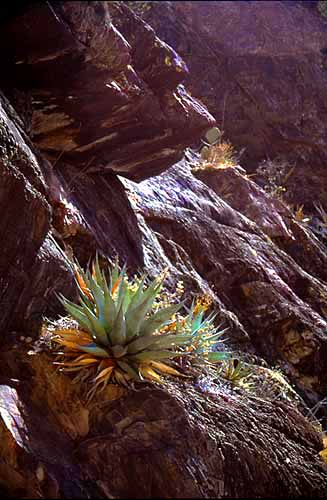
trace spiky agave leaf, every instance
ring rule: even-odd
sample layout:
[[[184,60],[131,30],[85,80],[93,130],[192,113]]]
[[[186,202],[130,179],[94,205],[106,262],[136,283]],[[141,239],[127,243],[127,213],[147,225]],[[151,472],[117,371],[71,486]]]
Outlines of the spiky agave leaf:
[[[168,365],[158,361],[151,361],[150,364],[152,368],[161,373],[176,376],[183,377],[187,378],[188,377],[184,374],[180,373],[179,371]]]
[[[104,298],[105,303],[104,308],[104,319],[106,323],[107,327],[107,334],[110,342],[110,331],[112,330],[115,319],[117,313],[117,309],[115,303],[111,294],[106,280],[104,276],[103,284]]]
[[[110,276],[110,289],[112,294],[114,294],[119,284],[119,279],[120,273],[118,261],[118,258],[116,258],[114,263],[112,267],[109,272]]]
[[[187,352],[178,352],[170,350],[145,350],[140,353],[138,353],[132,356],[131,359],[140,362],[155,360],[167,360],[183,356],[187,356],[190,354]]]
[[[154,280],[145,291],[146,292],[141,291],[136,300],[131,303],[126,313],[126,329],[130,337],[132,337],[139,334],[142,324],[147,314],[151,309],[155,299],[161,288],[162,283]]]
[[[123,306],[122,302],[121,304],[115,318],[110,335],[110,337],[112,345],[124,345],[126,342],[126,319],[124,313]]]
[[[189,343],[189,338],[185,335],[166,334],[164,335],[154,335],[145,337],[143,336],[137,337],[128,344],[128,354],[135,354],[144,350],[149,349],[155,349],[157,350],[171,348],[184,345],[185,343]]]
[[[63,296],[59,296],[59,301],[61,302],[65,309],[72,318],[75,319],[82,328],[91,333],[92,331],[92,325],[89,321],[86,315],[83,307],[76,304],[70,301],[64,297]]]
[[[121,370],[129,375],[133,380],[138,381],[140,380],[139,376],[138,371],[133,365],[127,362],[121,360],[117,360],[117,363]]]
[[[237,384],[248,378],[252,373],[251,368],[238,358],[229,358],[223,366],[223,368],[220,373],[222,377],[231,382]]]
[[[96,256],[95,260],[92,265],[92,276],[93,278],[99,286],[103,289],[104,282],[106,281],[105,277],[103,273],[100,268],[98,254],[96,254]]]
[[[182,301],[181,303],[172,305],[158,311],[144,321],[140,329],[140,335],[148,336],[155,332],[157,329],[165,325],[171,318],[175,314],[185,305]]]

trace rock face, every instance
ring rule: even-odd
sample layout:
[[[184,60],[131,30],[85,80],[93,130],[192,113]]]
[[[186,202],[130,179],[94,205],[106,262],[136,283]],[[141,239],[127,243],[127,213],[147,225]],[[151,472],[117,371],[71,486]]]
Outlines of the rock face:
[[[73,288],[72,275],[65,256],[53,239],[51,227],[51,208],[47,200],[47,185],[35,152],[21,127],[22,123],[6,99],[2,97],[0,107],[1,156],[0,163],[1,184],[0,191],[0,205],[2,215],[0,219],[0,232],[3,236],[3,241],[0,262],[0,297],[2,308],[0,331],[4,333],[11,329],[27,330],[35,327],[45,309],[53,313],[59,309],[51,304],[59,304],[54,294],[60,290],[71,295]]]
[[[78,448],[77,455],[85,467],[88,463],[91,479],[109,476],[102,485],[115,496],[145,498],[161,497],[168,498],[235,498],[301,496],[306,492],[311,496],[315,491],[318,496],[326,495],[326,473],[320,463],[314,461],[308,448],[320,448],[309,428],[296,411],[290,412],[283,404],[271,405],[267,402],[264,406],[255,398],[242,400],[217,385],[212,384],[207,394],[196,388],[185,387],[174,384],[165,391],[158,389],[145,389],[135,393],[131,398],[119,400],[112,405],[104,420],[100,422],[101,438],[96,431]],[[272,461],[267,456],[266,442],[279,450]],[[292,463],[288,470],[284,466],[285,455]],[[135,492],[135,482],[140,476],[144,479]],[[256,427],[251,425],[252,417],[256,414]],[[309,479],[302,489],[302,477]],[[296,455],[298,465],[294,467],[293,459]],[[297,432],[301,433],[301,440],[295,437]],[[138,407],[137,416],[133,414]],[[107,435],[103,438],[103,429]]]
[[[325,498],[327,491],[327,468],[318,456],[321,445],[319,437],[312,425],[297,409],[289,404],[267,398],[264,393],[259,397],[244,390],[236,390],[210,377],[200,378],[193,383],[169,382],[164,388],[144,386],[110,401],[100,398],[93,409],[81,408],[76,397],[65,400],[58,387],[65,387],[59,379],[66,376],[37,370],[38,377],[27,374],[28,356],[21,351],[19,362],[15,360],[16,368],[21,374],[20,384],[0,378],[0,415],[6,425],[0,424],[0,434],[8,452],[0,454],[0,487],[5,485],[7,494],[31,498],[159,498],[283,498],[307,496]]]
[[[100,411],[86,406],[67,377],[51,372],[49,359],[43,365],[37,325],[45,314],[54,318],[60,311],[57,292],[73,298],[75,291],[69,260],[75,256],[84,266],[97,251],[111,258],[116,255],[128,265],[128,273],[146,270],[152,277],[168,266],[167,288],[173,290],[182,279],[188,300],[200,292],[210,295],[221,325],[227,327],[230,346],[248,357],[262,356],[270,364],[279,364],[311,407],[327,395],[327,257],[325,248],[305,225],[298,222],[284,204],[268,195],[239,168],[194,169],[200,157],[189,149],[178,163],[185,146],[195,142],[214,121],[207,109],[183,88],[184,79],[194,85],[181,56],[158,38],[155,32],[124,4],[62,2],[32,6],[10,19],[1,30],[4,69],[0,83],[11,103],[0,95],[0,201],[3,244],[0,261],[1,332],[9,334],[2,337],[0,359],[0,486],[7,495],[63,498],[135,496],[136,478],[140,478],[138,497],[256,497],[326,496],[327,470],[318,454],[322,446],[321,437],[295,404],[268,397],[264,388],[260,394],[233,388],[212,373],[186,382],[172,382],[161,388],[148,385],[126,393],[119,399],[98,401]],[[212,5],[215,20],[221,8],[221,30],[226,29],[240,11],[255,21],[254,39],[233,36],[244,52],[234,54],[230,36],[221,34],[231,53],[231,64],[253,64],[255,76],[269,66],[270,57],[256,53],[257,27],[270,10],[281,10],[281,2],[218,2]],[[171,12],[189,36],[208,22],[209,2],[178,2],[157,7],[168,26],[176,34]],[[285,3],[285,16],[298,15],[307,7]],[[26,347],[12,330],[21,330],[33,338],[32,346]],[[290,61],[296,51],[290,42],[290,53],[283,56]],[[226,85],[237,85],[233,70]],[[257,107],[252,108],[251,120],[258,120]],[[315,19],[314,9],[302,25]],[[211,32],[199,37],[199,47]],[[265,137],[273,129],[263,126]],[[275,147],[286,144],[277,137]],[[319,136],[311,142],[318,148]],[[155,15],[151,9],[144,17]],[[282,50],[282,38],[276,50]]]
[[[232,143],[240,149],[245,147],[244,164],[251,172],[255,169],[259,161],[267,157],[273,158],[278,155],[295,158],[298,167],[289,182],[294,190],[293,195],[296,202],[309,204],[315,201],[312,192],[327,205],[326,172],[326,127],[327,107],[325,97],[326,73],[326,45],[327,23],[319,14],[313,2],[256,1],[184,2],[152,2],[152,8],[139,13],[155,29],[159,36],[177,50],[187,63],[190,69],[187,84],[193,95],[201,99],[216,118],[218,123]]]
[[[187,67],[175,51],[156,37],[155,33],[123,5],[117,6],[104,3],[62,2],[34,7],[7,25],[2,32],[7,47],[3,56],[7,63],[2,82],[3,87],[10,90],[14,85],[20,92],[28,91],[33,107],[33,114],[30,125],[34,142],[51,160],[56,161],[58,157],[79,166],[85,172],[113,170],[126,174],[134,179],[140,179],[157,173],[165,169],[180,158],[185,147],[193,142],[214,123],[214,119],[200,102],[190,96],[182,84],[188,72]],[[108,10],[109,5],[117,25],[123,29],[119,32],[111,21],[111,15]],[[45,28],[35,32],[34,22]]]
[[[132,46],[113,25],[105,3],[86,4],[82,2],[68,2],[63,4],[34,6],[5,25],[1,35],[6,46],[1,86],[11,98],[20,118],[4,98],[1,119],[3,183],[1,189],[1,205],[5,214],[2,231],[9,235],[1,259],[1,301],[7,308],[0,324],[1,331],[9,328],[26,329],[23,319],[39,317],[46,311],[54,312],[57,308],[50,308],[56,290],[72,294],[72,278],[66,275],[70,267],[64,265],[65,256],[51,239],[53,231],[65,239],[66,249],[72,235],[82,243],[89,242],[85,254],[76,254],[85,264],[97,246],[107,253],[118,252],[122,259],[139,267],[142,263],[142,248],[135,218],[120,183],[109,172],[107,176],[113,216],[108,215],[107,199],[103,198],[103,209],[99,204],[95,218],[89,212],[85,220],[67,200],[72,189],[77,189],[80,203],[87,203],[86,189],[73,187],[76,178],[86,179],[89,171],[121,170],[120,163],[133,179],[155,173],[170,165],[181,156],[182,150],[215,121],[200,103],[190,97],[180,83],[188,72],[185,64],[173,50],[157,38],[152,30],[121,5],[114,10],[118,21],[123,16],[126,21],[124,34],[130,39]],[[65,159],[65,168],[57,174],[32,146],[26,132],[55,165]],[[135,248],[135,257],[126,251],[126,240]],[[158,89],[154,75],[160,76],[165,83]],[[140,62],[140,50],[149,57]],[[33,29],[36,21],[40,26],[40,32]],[[104,181],[98,177],[99,192]],[[66,193],[63,186],[66,171]],[[93,199],[95,190],[88,190]],[[98,220],[104,223],[99,230]]]
[[[222,313],[221,319],[230,319],[229,324],[236,333],[236,339],[245,341],[249,337],[259,352],[274,361],[282,360],[303,389],[324,392],[326,385],[324,365],[326,353],[326,307],[327,287],[320,277],[327,278],[319,270],[326,269],[326,254],[314,237],[307,233],[303,227],[294,221],[290,222],[288,210],[280,207],[262,190],[235,170],[224,169],[196,174],[205,184],[194,177],[188,164],[184,162],[157,177],[132,186],[131,181],[124,181],[137,196],[136,206],[146,223],[156,233],[161,235],[160,244],[175,264],[183,260],[183,252],[187,254],[196,273],[209,284],[218,300],[217,305]],[[227,191],[228,179],[233,178],[233,171],[238,183],[234,190]],[[254,208],[258,205],[262,207],[261,216]],[[233,192],[237,194],[237,201],[233,202]],[[270,213],[269,220],[265,214]]]
[[[257,184],[247,177],[244,170],[238,167],[221,169],[217,171],[199,171],[194,175],[208,186],[220,197],[234,208],[256,223],[267,236],[282,249],[286,251],[304,270],[316,277],[327,280],[326,265],[326,252],[324,247],[314,238],[311,232],[306,229],[305,225],[297,223],[291,210],[277,198],[266,194]]]

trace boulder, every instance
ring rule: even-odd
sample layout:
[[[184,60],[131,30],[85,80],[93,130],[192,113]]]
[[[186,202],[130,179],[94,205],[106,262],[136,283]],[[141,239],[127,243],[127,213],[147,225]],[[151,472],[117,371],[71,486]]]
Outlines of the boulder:
[[[216,122],[200,102],[189,95],[182,83],[188,73],[186,65],[174,50],[158,38],[153,30],[125,6],[101,2],[89,4],[82,2],[60,2],[34,6],[5,25],[1,32],[1,39],[6,46],[3,56],[5,68],[0,79],[0,84],[10,96],[14,87],[19,93],[28,92],[33,108],[30,127],[34,143],[53,163],[59,158],[79,167],[83,172],[106,171],[115,171],[135,179],[141,179],[161,172],[182,157],[183,148],[192,143]],[[35,22],[41,28],[35,31]],[[24,44],[19,43],[23,37]]]

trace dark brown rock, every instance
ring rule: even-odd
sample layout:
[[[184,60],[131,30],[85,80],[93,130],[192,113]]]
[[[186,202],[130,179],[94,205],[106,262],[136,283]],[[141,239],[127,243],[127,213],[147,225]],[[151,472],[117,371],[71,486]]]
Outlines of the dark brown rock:
[[[123,186],[116,175],[110,173],[103,175],[97,173],[86,175],[81,175],[78,169],[62,165],[59,170],[58,175],[62,183],[61,211],[58,215],[57,228],[63,237],[64,243],[71,246],[75,255],[82,264],[86,265],[97,249],[105,255],[117,255],[122,263],[127,263],[132,270],[141,269],[144,264],[143,257],[142,237],[138,225],[136,216],[131,207]]]
[[[135,179],[144,178],[162,171],[181,158],[183,149],[194,141],[214,123],[214,119],[200,102],[190,96],[181,84],[187,73],[186,65],[170,47],[159,40],[151,28],[147,26],[125,6],[110,6],[118,25],[124,25],[123,36],[112,23],[106,3],[63,2],[36,6],[17,18],[3,30],[2,36],[8,48],[3,56],[8,65],[0,83],[9,90],[15,85],[20,91],[28,89],[33,101],[32,131],[34,143],[55,162],[59,155],[87,171],[115,170]],[[39,31],[34,30],[35,21],[44,28]],[[18,42],[22,36],[25,41],[24,45]]]
[[[318,196],[326,205],[326,122],[327,110],[325,98],[326,62],[326,42],[327,24],[316,8],[308,5],[313,2],[256,1],[184,2],[151,2],[151,8],[138,12],[156,31],[161,38],[177,50],[190,69],[187,84],[193,95],[201,99],[216,118],[219,126],[238,149],[245,147],[244,164],[251,172],[256,169],[259,160],[280,155],[296,159],[297,167],[294,177],[289,179],[290,187],[295,190],[294,198],[296,203],[312,203]]]
[[[154,179],[149,179],[137,185],[124,180],[124,184],[138,196],[138,208],[150,228],[164,237],[159,242],[166,251],[173,243],[184,250],[198,275],[208,283],[220,301],[216,305],[223,313],[222,317],[228,317],[228,310],[235,315],[260,353],[271,360],[283,362],[293,379],[311,397],[312,390],[325,394],[326,381],[324,367],[327,344],[325,298],[327,294],[327,285],[314,276],[314,272],[320,277],[319,266],[327,257],[320,248],[320,254],[314,250],[317,246],[316,239],[307,235],[300,240],[300,228],[296,237],[297,249],[278,241],[278,246],[261,230],[260,226],[267,232],[281,228],[292,242],[292,231],[299,226],[294,221],[291,226],[281,209],[273,224],[266,216],[272,209],[277,210],[278,204],[244,177],[238,181],[243,187],[243,195],[235,204],[246,215],[250,215],[256,204],[262,204],[262,217],[254,213],[255,223],[231,207],[232,201],[228,204],[215,194],[221,173],[202,174],[210,188],[192,176],[188,162],[183,162]],[[255,193],[255,199],[252,204],[247,203]],[[311,253],[316,254],[311,264],[310,259]],[[235,324],[230,333],[232,338]]]
[[[60,406],[50,404],[52,391],[57,390],[57,396],[62,398],[63,394],[59,392],[64,386],[57,381],[56,390],[49,380],[50,372],[39,372],[18,383],[1,377],[0,392],[0,432],[9,447],[0,449],[0,485],[5,485],[9,494],[15,493],[22,497],[61,498],[159,498],[285,498],[305,496],[323,498],[327,495],[327,469],[318,454],[321,448],[321,439],[313,426],[292,403],[271,400],[265,393],[259,397],[242,389],[234,390],[225,382],[216,380],[211,376],[200,378],[194,382],[169,381],[162,387],[147,384],[126,392],[119,399],[111,400],[99,399],[97,404],[89,407],[89,433],[69,435],[67,424],[73,420],[77,402],[74,398]],[[19,363],[28,363],[28,357],[23,358],[21,349]],[[15,461],[19,465],[17,473],[14,467]]]
[[[79,446],[77,455],[93,481],[100,476],[107,490],[117,497],[156,498],[221,498],[284,497],[316,494],[323,498],[326,494],[326,473],[323,465],[310,456],[313,450],[319,451],[319,442],[307,423],[299,413],[279,403],[273,405],[267,401],[263,404],[257,397],[238,396],[218,385],[208,381],[198,385],[207,388],[207,393],[198,387],[172,383],[166,389],[144,388],[108,405],[106,413],[90,437]]]
[[[81,471],[73,458],[74,443],[62,430],[54,418],[51,422],[45,400],[42,409],[30,401],[29,389],[26,383],[19,384],[7,379],[7,384],[2,379],[0,387],[0,431],[2,435],[6,432],[6,448],[1,450],[0,459],[0,486],[5,486],[10,497],[15,496],[21,498],[86,498],[90,495],[98,496],[99,492],[95,486],[83,488]],[[43,424],[47,418],[47,427]],[[11,448],[11,455],[8,454]]]
[[[246,175],[245,171],[238,167],[233,168],[226,168],[198,170],[195,175],[235,209],[257,224],[263,231],[270,238],[281,248],[285,250],[303,269],[320,279],[327,280],[327,257],[325,249],[306,226],[296,221],[293,213],[286,204],[276,197],[268,194]]]
[[[0,261],[0,293],[2,309],[0,324],[0,332],[7,332],[11,329],[33,330],[36,335],[36,325],[46,311],[58,312],[59,304],[55,294],[61,290],[68,294],[72,293],[72,277],[64,255],[58,249],[51,234],[51,209],[46,199],[46,184],[37,158],[25,141],[24,134],[8,116],[7,111],[14,113],[4,98],[0,106],[0,125],[1,141],[0,164],[1,185],[0,190],[0,208],[1,212],[0,229],[3,239]]]

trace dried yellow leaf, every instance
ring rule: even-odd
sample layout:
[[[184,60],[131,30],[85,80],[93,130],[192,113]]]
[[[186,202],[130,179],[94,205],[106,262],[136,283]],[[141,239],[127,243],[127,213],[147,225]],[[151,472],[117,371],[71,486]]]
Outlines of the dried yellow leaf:
[[[54,339],[55,341],[61,345],[69,348],[70,349],[74,349],[76,351],[80,351],[79,346],[77,343],[68,341],[61,339]]]
[[[323,461],[327,464],[327,448],[325,448],[325,449],[319,452],[320,457],[324,460]]]
[[[160,362],[156,361],[153,361],[150,363],[153,368],[160,371],[162,373],[178,376],[185,377],[185,375],[184,375],[172,367]]]
[[[142,366],[139,368],[141,373],[144,377],[154,381],[161,382],[161,378],[159,374],[154,371],[150,366]]]
[[[107,376],[111,374],[114,368],[115,367],[111,366],[107,368],[106,368],[99,373],[94,379],[94,381],[100,380],[101,378],[105,379]]]
[[[72,362],[57,362],[53,364],[55,364],[63,366],[73,366],[77,367],[78,366],[82,366],[91,364],[98,363],[98,360],[95,358],[88,358],[86,359],[82,359],[78,361],[76,360]]]

